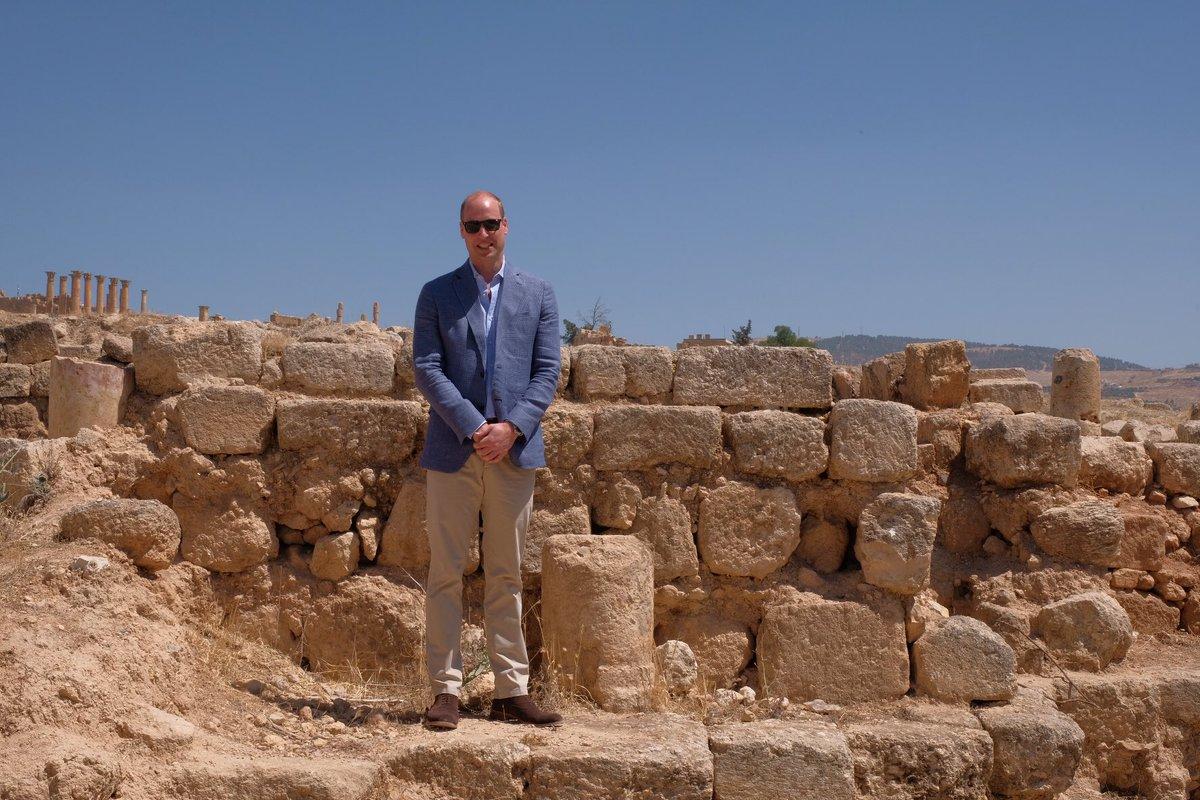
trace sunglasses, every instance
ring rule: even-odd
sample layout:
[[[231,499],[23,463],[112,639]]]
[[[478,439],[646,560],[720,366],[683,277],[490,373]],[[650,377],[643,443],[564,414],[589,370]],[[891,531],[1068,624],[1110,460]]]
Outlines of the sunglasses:
[[[503,219],[486,219],[482,220],[463,220],[462,224],[466,232],[470,234],[475,234],[479,232],[481,227],[489,232],[496,232],[500,227]]]

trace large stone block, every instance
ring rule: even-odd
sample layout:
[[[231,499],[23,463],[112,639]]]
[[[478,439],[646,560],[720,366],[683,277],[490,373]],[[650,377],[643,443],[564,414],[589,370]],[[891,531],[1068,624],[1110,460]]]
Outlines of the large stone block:
[[[555,402],[548,408],[542,419],[541,425],[544,441],[547,465],[553,468],[572,469],[584,460],[591,449],[593,437],[593,409],[589,406]]]
[[[1124,441],[1113,436],[1081,437],[1081,460],[1079,476],[1080,484],[1089,488],[1139,495],[1149,484],[1153,476],[1153,463],[1147,454],[1143,444]]]
[[[900,394],[906,361],[906,353],[902,351],[885,355],[867,362],[862,367],[859,397],[884,401],[897,401],[901,399]]]
[[[57,341],[53,326],[48,320],[39,320],[35,319],[5,327],[2,332],[8,362],[20,364],[32,364],[50,359],[58,355]]]
[[[827,409],[832,403],[832,357],[827,351],[801,347],[716,346],[691,348],[679,352],[674,381],[674,402],[686,405],[747,406],[767,408]]]
[[[172,507],[179,519],[181,527],[181,553],[184,559],[214,572],[233,573],[240,572],[276,557],[278,553],[279,541],[275,535],[274,526],[264,515],[262,509],[252,500],[225,493],[208,496],[195,497],[176,492],[172,499]]]
[[[1034,628],[1058,661],[1067,668],[1100,671],[1114,661],[1120,661],[1133,643],[1133,630],[1128,614],[1114,598],[1102,592],[1089,592],[1071,596],[1043,607],[1034,620]]]
[[[1050,415],[1077,420],[1086,420],[1099,423],[1101,384],[1099,359],[1087,348],[1068,348],[1055,353],[1049,411]]]
[[[1176,525],[1182,524],[1178,514],[1162,507],[1150,506],[1138,497],[1122,503],[1117,507],[1125,522],[1119,554],[1112,565],[1118,567],[1154,571],[1161,569],[1166,553],[1166,540],[1169,535],[1180,530]]]
[[[1015,670],[1017,661],[1014,652],[1004,639],[981,621],[967,616],[954,616],[929,628],[914,642],[912,654],[916,687],[923,693],[946,702],[1000,701],[1010,699],[1016,692]]]
[[[626,375],[625,394],[633,398],[665,398],[671,392],[674,376],[674,362],[671,350],[665,347],[635,346],[621,348]]]
[[[769,719],[751,723],[715,726],[709,730],[709,746],[713,754],[715,796],[725,800],[854,800],[855,790],[852,756],[844,735],[831,724]]]
[[[862,566],[864,579],[869,583],[900,595],[915,595],[928,585],[933,548],[937,532],[941,503],[937,498],[897,493],[884,493],[866,507],[860,516],[855,545],[855,554]]]
[[[787,489],[780,487],[763,489],[747,484],[730,482],[709,492],[699,505],[699,549],[705,563],[712,572],[719,574],[763,578],[786,563],[801,539],[801,515],[796,506],[794,495]]]
[[[1200,420],[1189,420],[1180,423],[1176,428],[1177,441],[1184,443],[1200,444]]]
[[[944,408],[956,408],[965,402],[968,396],[970,364],[966,355],[965,343],[960,340],[947,340],[935,342],[909,343],[905,349],[904,381],[902,387],[902,396],[907,403],[921,409]]]
[[[1013,488],[1028,484],[1051,483],[1072,487],[1077,484],[1081,458],[1080,429],[1074,421],[1039,414],[1022,414],[1009,417],[992,417],[982,420],[968,432],[966,440],[966,458],[968,469],[988,482],[1004,487]]]
[[[666,583],[681,577],[690,577],[698,575],[699,567],[690,514],[681,501],[667,496],[657,496],[644,499],[639,503],[635,519],[627,533],[643,541],[653,551],[654,565],[654,577],[656,584]]]
[[[32,384],[32,372],[30,366],[18,363],[0,363],[0,398],[22,398],[29,397]]]
[[[1085,736],[1079,725],[1048,702],[1043,704],[1015,703],[977,708],[975,713],[994,744],[994,763],[989,785],[992,793],[1004,797],[1025,800],[1051,800],[1070,787],[1081,759]]]
[[[917,420],[915,411],[909,406],[895,402],[865,399],[839,400],[834,406],[828,420],[830,440],[829,478],[870,482],[893,482],[902,481],[914,475],[919,469],[917,442]]]
[[[350,760],[335,762],[327,759],[318,761],[307,755],[303,757],[259,756],[251,758],[226,756],[216,760],[185,761],[167,766],[164,780],[169,789],[155,796],[166,798],[227,798],[231,800],[246,800],[253,798],[324,800],[370,800],[375,797],[379,779],[377,764]]]
[[[1155,463],[1157,482],[1167,492],[1184,494],[1200,498],[1200,444],[1171,442],[1155,444],[1147,450]]]
[[[646,710],[650,705],[655,672],[653,629],[654,590],[652,553],[641,540],[631,536],[590,536],[562,535],[549,537],[544,545],[542,563],[542,627],[546,662],[561,687],[570,692],[583,692],[607,711]]]
[[[973,367],[970,373],[970,379],[973,384],[981,381],[1002,379],[1009,380],[1023,380],[1027,379],[1027,371],[1021,367],[989,368],[977,368]]]
[[[872,594],[859,601],[821,601],[767,607],[759,629],[758,644],[758,666],[764,691],[771,696],[785,696],[795,701],[821,699],[835,703],[898,699],[907,693],[909,686],[909,661],[902,604],[898,598]]]
[[[291,388],[308,394],[323,395],[343,394],[348,395],[386,395],[392,391],[394,381],[395,357],[392,348],[383,342],[364,341],[360,342],[294,342],[284,348],[281,363],[286,383]]]
[[[855,762],[856,785],[861,798],[886,798],[890,800],[988,800],[987,788],[992,769],[992,739],[980,728],[954,724],[888,719],[870,719],[846,725],[845,730]]]
[[[582,345],[571,349],[570,379],[574,395],[579,400],[588,401],[617,398],[625,395],[626,381],[625,363],[621,347],[601,345]]]
[[[1043,409],[1044,393],[1041,385],[1033,381],[1004,379],[973,381],[970,386],[969,397],[971,403],[999,403],[1009,408],[1015,413],[1039,412]]]
[[[265,451],[271,435],[275,419],[275,400],[272,395],[255,386],[199,386],[187,390],[180,396],[176,409],[184,438],[190,447],[204,454],[256,454]]]
[[[723,458],[721,431],[722,421],[719,408],[685,408],[670,406],[605,406],[596,410],[592,462],[596,469],[608,471],[650,469],[661,464],[678,463],[701,468],[712,468],[720,465]]]
[[[340,676],[368,675],[382,683],[406,685],[423,680],[424,599],[419,591],[392,582],[381,576],[356,575],[338,583],[336,591],[316,598],[304,628],[304,655],[314,670]]]
[[[30,402],[22,402],[18,400],[0,400],[0,436],[24,439],[37,439],[46,435],[46,430],[41,420],[37,406]]]
[[[278,443],[281,450],[316,453],[323,457],[341,460],[398,463],[412,456],[425,421],[425,413],[420,403],[408,401],[330,399],[292,399],[279,401],[277,412]]]
[[[1032,537],[1044,551],[1054,556],[1086,564],[1101,566],[1115,566],[1118,560],[1125,527],[1121,514],[1110,504],[1093,501],[1085,501],[1049,509],[1036,518],[1031,525]]]
[[[702,613],[671,615],[659,625],[656,636],[660,640],[677,640],[685,642],[691,649],[697,661],[700,684],[711,689],[730,688],[745,669],[753,654],[750,631],[747,624],[712,613]]]
[[[207,378],[240,379],[248,383],[257,383],[262,373],[262,330],[248,324],[225,322],[205,322],[188,325],[152,325],[133,330],[133,357],[137,386],[142,391],[158,395],[184,391],[192,382]]]
[[[741,472],[768,477],[781,477],[796,482],[816,478],[826,470],[829,452],[824,439],[825,425],[821,419],[778,410],[760,410],[729,415],[725,419],[725,432],[734,454],[735,466]]]
[[[57,357],[52,362],[50,372],[49,431],[51,437],[70,437],[87,427],[109,428],[118,426],[123,419],[127,402],[134,385],[132,370],[127,367],[112,366],[96,362]]]
[[[179,549],[181,535],[180,522],[171,508],[155,500],[119,499],[93,501],[71,508],[63,515],[61,524],[63,536],[69,539],[92,538],[107,542],[126,553],[137,565],[150,570],[161,570],[172,563]]]

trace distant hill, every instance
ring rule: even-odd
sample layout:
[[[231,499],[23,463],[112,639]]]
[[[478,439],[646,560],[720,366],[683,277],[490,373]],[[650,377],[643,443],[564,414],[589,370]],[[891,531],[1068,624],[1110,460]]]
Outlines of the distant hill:
[[[1052,369],[1054,355],[1058,348],[1009,344],[998,345],[967,341],[968,358],[973,366],[979,368],[1020,367],[1033,371],[1047,371]],[[876,335],[848,335],[825,338],[821,337],[814,338],[818,347],[832,352],[836,364],[859,365],[883,355],[902,350],[908,343],[937,340],[898,336]],[[1106,371],[1117,370],[1141,370],[1149,368],[1135,363],[1111,357],[1099,356],[1101,369]]]

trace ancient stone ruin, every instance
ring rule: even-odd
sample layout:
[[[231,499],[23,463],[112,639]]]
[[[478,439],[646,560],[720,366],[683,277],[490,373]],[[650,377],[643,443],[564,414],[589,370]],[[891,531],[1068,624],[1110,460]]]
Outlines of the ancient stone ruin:
[[[588,344],[564,349],[558,397],[543,421],[549,466],[540,470],[524,559],[528,637],[542,695],[569,718],[559,730],[529,730],[472,719],[443,736],[420,730],[424,574],[428,563],[420,450],[427,409],[413,388],[409,330],[279,317],[277,324],[176,319],[103,335],[32,316],[8,321],[0,370],[0,455],[10,532],[0,543],[0,679],[0,797],[477,798],[1097,798],[1117,795],[1197,800],[1200,789],[1200,420],[1168,426],[1104,417],[1096,356],[1075,348],[1059,354],[1049,397],[1020,370],[971,370],[961,340],[918,344],[857,369],[839,366],[821,349],[710,345],[669,348]],[[469,703],[487,701],[490,675],[478,659],[483,571],[476,557],[465,579]]]

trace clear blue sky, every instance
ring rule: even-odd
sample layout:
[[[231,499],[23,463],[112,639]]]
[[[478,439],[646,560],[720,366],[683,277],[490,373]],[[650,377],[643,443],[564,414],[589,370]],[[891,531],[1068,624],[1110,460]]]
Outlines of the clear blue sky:
[[[1195,3],[1038,2],[980,3],[140,3],[6,2],[0,10],[0,289],[41,291],[43,268],[80,268],[133,279],[159,311],[193,313],[200,302],[231,318],[332,311],[340,298],[354,318],[379,299],[385,324],[409,324],[419,285],[465,258],[455,221],[460,197],[479,186],[501,194],[510,216],[509,260],[555,283],[562,312],[571,317],[602,296],[620,334],[638,342],[672,344],[692,331],[721,335],[752,317],[757,334],[785,322],[803,334],[880,333],[1061,346],[1078,345],[1157,367],[1200,360],[1200,6]]]

